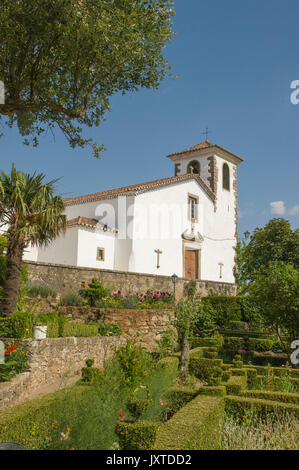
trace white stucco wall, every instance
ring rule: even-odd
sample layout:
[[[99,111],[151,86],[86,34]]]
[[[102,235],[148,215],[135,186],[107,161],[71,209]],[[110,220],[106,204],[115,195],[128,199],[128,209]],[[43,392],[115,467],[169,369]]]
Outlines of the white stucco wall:
[[[77,265],[84,267],[92,267],[102,269],[114,269],[114,261],[115,239],[115,233],[99,231],[90,228],[80,227],[78,229],[78,246]],[[97,260],[97,248],[104,248],[105,252],[103,261]]]
[[[65,234],[60,236],[47,246],[38,248],[38,255],[36,261],[72,265],[77,266],[78,237],[78,227],[71,227],[67,229]]]

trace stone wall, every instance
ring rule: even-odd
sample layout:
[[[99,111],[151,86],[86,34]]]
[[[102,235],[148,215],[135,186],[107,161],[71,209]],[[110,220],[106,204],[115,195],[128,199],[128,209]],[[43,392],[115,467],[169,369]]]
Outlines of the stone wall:
[[[60,294],[78,291],[82,281],[89,282],[94,277],[100,278],[105,286],[110,287],[121,288],[126,294],[139,292],[144,292],[150,289],[157,289],[173,292],[173,284],[170,276],[159,276],[147,274],[134,273],[112,270],[105,270],[70,266],[38,262],[25,261],[28,268],[30,282],[35,283],[44,283],[50,286]],[[224,292],[230,295],[236,295],[236,287],[234,284],[197,280],[197,290],[204,296],[208,295],[211,291],[219,293]],[[189,280],[183,278],[179,278],[176,286],[177,300],[183,296],[184,286]]]
[[[51,393],[72,385],[80,379],[81,369],[85,364],[86,358],[94,358],[96,367],[103,367],[105,363],[113,353],[112,347],[121,345],[125,341],[124,337],[101,337],[79,338],[69,337],[67,338],[59,338],[39,340],[23,340],[24,345],[28,346],[30,353],[30,357],[28,365],[29,371],[18,375],[9,382],[0,383],[0,409],[21,403],[46,394]]]
[[[162,332],[169,328],[169,321],[174,315],[173,311],[169,310],[150,310],[143,309],[139,310],[129,309],[102,309],[87,307],[58,307],[58,314],[64,316],[73,322],[78,322],[89,323],[103,321],[107,324],[117,323],[123,332],[135,335],[139,333],[144,344],[149,350],[153,350],[156,346],[156,340],[160,339]]]

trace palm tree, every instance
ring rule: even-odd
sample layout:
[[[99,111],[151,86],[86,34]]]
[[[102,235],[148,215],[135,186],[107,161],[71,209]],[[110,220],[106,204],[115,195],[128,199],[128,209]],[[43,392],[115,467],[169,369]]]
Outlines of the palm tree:
[[[46,245],[66,230],[66,217],[62,213],[64,206],[61,197],[54,195],[54,184],[59,180],[54,180],[44,184],[45,175],[36,173],[32,175],[17,171],[13,164],[10,176],[2,171],[0,175],[0,226],[4,230],[7,241],[6,266],[6,274],[3,289],[3,316],[11,316],[16,309],[19,295],[21,269],[24,249],[29,245]]]

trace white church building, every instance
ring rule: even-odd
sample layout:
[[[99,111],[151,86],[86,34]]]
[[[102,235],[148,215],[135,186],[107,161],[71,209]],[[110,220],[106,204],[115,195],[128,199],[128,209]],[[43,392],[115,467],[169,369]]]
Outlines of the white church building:
[[[200,144],[167,156],[174,162],[174,176],[144,183],[72,198],[65,199],[65,213],[67,217],[67,231],[46,247],[28,248],[24,256],[26,260],[76,266],[169,276],[175,273],[182,278],[231,283],[235,282],[233,273],[237,232],[237,166],[244,160],[229,151],[206,140]]]

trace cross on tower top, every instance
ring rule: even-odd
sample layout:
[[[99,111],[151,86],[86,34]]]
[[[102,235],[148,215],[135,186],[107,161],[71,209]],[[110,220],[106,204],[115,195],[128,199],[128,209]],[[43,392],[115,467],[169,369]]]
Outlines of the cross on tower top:
[[[204,140],[208,140],[208,137],[210,133],[211,135],[212,131],[211,132],[207,126],[205,132],[202,133],[202,135],[205,135],[206,139]]]

